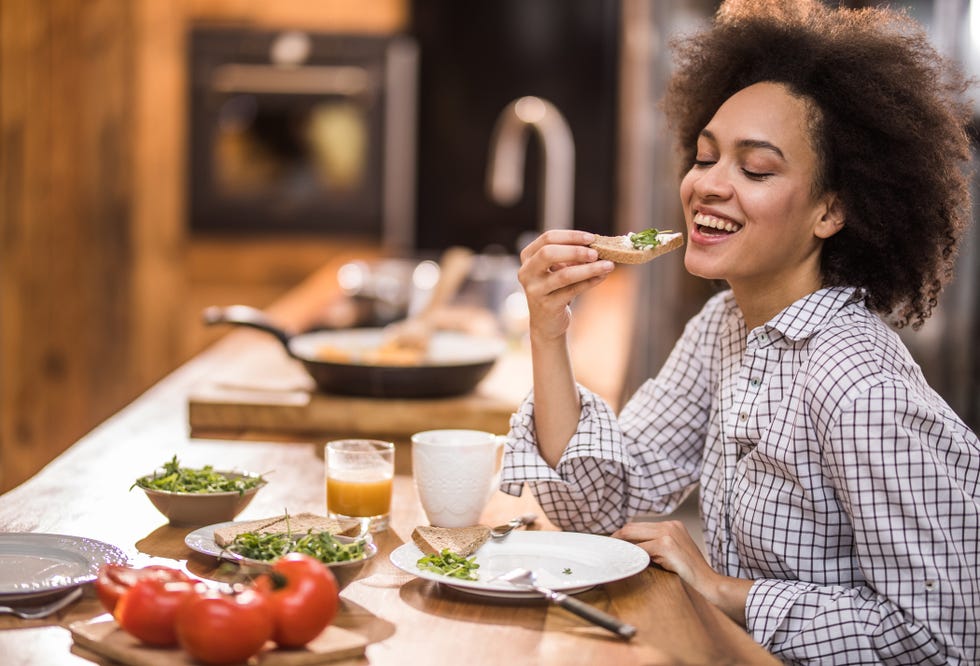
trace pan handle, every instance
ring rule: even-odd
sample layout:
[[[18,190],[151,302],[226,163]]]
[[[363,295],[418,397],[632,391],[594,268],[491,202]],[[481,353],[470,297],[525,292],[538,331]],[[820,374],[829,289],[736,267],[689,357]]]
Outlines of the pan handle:
[[[286,331],[273,324],[268,318],[264,312],[254,307],[242,305],[233,305],[228,307],[212,306],[206,307],[202,314],[204,322],[208,325],[224,323],[246,326],[266,332],[275,336],[285,348],[290,355],[292,355],[289,345],[291,337]]]

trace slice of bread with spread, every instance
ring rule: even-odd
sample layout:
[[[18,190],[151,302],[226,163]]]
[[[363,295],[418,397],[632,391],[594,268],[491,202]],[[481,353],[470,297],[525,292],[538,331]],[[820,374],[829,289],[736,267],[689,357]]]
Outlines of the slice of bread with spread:
[[[348,520],[342,521],[310,513],[300,513],[295,515],[284,515],[271,518],[237,523],[214,530],[214,541],[220,547],[225,547],[231,544],[237,535],[249,532],[260,534],[282,534],[289,533],[303,536],[309,532],[328,532],[335,536],[357,536],[361,528],[360,522],[355,520]]]
[[[673,250],[680,248],[684,244],[683,234],[675,232],[661,232],[656,235],[657,242],[655,246],[642,249],[634,247],[631,234],[619,236],[597,236],[595,240],[590,246],[598,251],[598,258],[624,264],[642,264]]]
[[[445,549],[461,557],[467,557],[481,547],[490,537],[490,528],[482,525],[468,527],[456,528],[447,528],[428,526],[417,526],[412,534],[413,543],[425,554],[439,554]]]

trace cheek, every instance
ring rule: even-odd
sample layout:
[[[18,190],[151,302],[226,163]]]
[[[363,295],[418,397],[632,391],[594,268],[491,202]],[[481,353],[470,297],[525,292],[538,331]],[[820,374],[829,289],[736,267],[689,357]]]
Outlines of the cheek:
[[[692,200],[695,177],[692,171],[688,171],[681,181],[679,188],[679,192],[682,203],[687,204]],[[687,213],[685,210],[685,216]]]

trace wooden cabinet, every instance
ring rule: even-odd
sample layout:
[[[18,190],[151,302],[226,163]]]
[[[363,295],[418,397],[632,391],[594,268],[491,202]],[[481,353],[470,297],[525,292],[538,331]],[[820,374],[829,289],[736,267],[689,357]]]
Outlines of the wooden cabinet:
[[[275,2],[236,0],[89,0],[83,3],[4,0],[0,7],[0,263],[0,493],[21,483],[65,448],[197,350],[185,340],[189,326],[188,303],[194,302],[195,276],[188,273],[187,250],[195,240],[188,237],[184,218],[185,154],[184,34],[190,21],[232,21],[267,26],[370,32],[396,32],[406,21],[404,0],[279,0]],[[274,281],[267,292],[287,286]]]

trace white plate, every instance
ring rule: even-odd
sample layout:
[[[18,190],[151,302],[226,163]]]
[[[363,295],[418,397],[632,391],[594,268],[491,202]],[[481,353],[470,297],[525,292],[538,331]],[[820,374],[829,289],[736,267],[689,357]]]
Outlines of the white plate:
[[[235,525],[242,521],[228,521],[202,527],[191,532],[185,537],[185,544],[194,551],[232,562],[254,566],[270,566],[270,562],[242,557],[219,546],[214,539],[215,530]],[[377,552],[377,547],[369,534],[365,538],[364,554],[363,558],[356,560],[328,563],[328,567],[343,567],[349,565],[360,564],[373,557]],[[340,536],[335,536],[340,543],[350,543],[356,540],[355,538]]]
[[[535,573],[540,585],[572,595],[598,585],[629,577],[645,569],[649,564],[649,555],[639,547],[626,541],[603,536],[571,532],[542,531],[514,532],[500,540],[490,540],[473,554],[479,567],[477,581],[465,581],[418,569],[416,562],[424,555],[414,543],[407,543],[395,549],[390,556],[391,562],[400,569],[415,576],[440,583],[465,592],[486,596],[506,598],[540,598],[538,594],[524,590],[494,578],[519,567],[527,568]]]
[[[95,580],[100,566],[107,563],[127,563],[128,559],[122,550],[113,545],[87,538],[65,535],[41,533],[0,533],[0,597],[4,602],[61,591]]]

